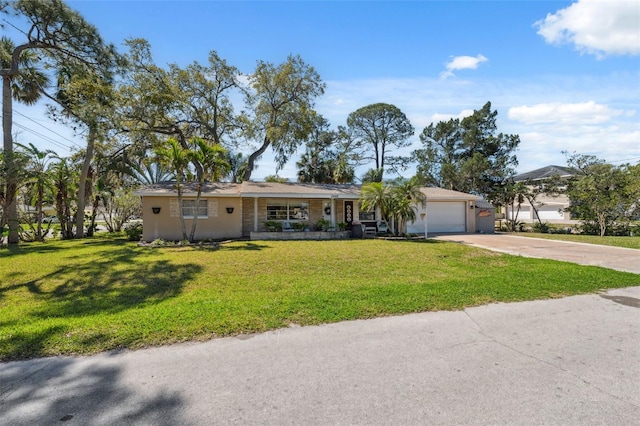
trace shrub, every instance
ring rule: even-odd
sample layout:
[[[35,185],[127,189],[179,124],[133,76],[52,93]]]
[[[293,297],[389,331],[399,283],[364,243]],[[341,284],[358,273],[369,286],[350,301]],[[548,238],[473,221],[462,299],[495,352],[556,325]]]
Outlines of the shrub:
[[[320,231],[324,231],[326,232],[331,227],[331,223],[327,220],[323,218],[322,218],[318,220],[315,227],[316,227],[316,230]]]
[[[533,224],[533,231],[539,233],[548,233],[549,231],[549,224],[547,223],[541,223],[537,222]]]
[[[282,231],[282,223],[277,221],[271,220],[264,222],[264,225],[266,229],[270,232],[278,232]]]
[[[304,231],[305,227],[307,226],[306,223],[302,222],[292,222],[291,225],[294,230],[299,232]]]
[[[143,227],[142,223],[130,223],[125,226],[124,229],[125,234],[126,234],[129,241],[139,241],[142,237],[143,231]]]

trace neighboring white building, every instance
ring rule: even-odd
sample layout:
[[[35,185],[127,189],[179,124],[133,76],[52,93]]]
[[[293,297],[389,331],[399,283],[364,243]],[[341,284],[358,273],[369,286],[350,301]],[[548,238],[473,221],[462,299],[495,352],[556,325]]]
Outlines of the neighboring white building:
[[[511,210],[511,206],[507,206],[507,217],[512,220],[517,217],[518,221],[533,223],[539,221],[553,223],[575,223],[571,219],[570,213],[564,210],[570,206],[570,201],[567,195],[563,194],[553,197],[542,194],[537,197],[535,206],[532,206],[526,199],[522,204],[519,211],[516,209]],[[550,165],[542,168],[514,176],[514,181],[518,182],[544,180],[556,176],[566,180],[574,175],[575,171],[569,168],[561,166]]]

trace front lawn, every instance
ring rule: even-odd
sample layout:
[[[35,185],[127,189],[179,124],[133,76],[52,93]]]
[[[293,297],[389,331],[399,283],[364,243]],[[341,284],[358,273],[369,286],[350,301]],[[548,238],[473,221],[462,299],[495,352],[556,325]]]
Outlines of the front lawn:
[[[640,249],[640,236],[629,237],[627,236],[607,236],[603,237],[591,235],[559,234],[533,233],[524,232],[522,233],[514,233],[513,235],[529,237],[576,242],[588,243],[636,249]]]
[[[26,244],[16,248],[0,250],[0,359],[5,360],[64,354],[87,354],[117,348],[133,348],[262,331],[293,325],[306,325],[423,311],[450,310],[494,302],[520,301],[594,292],[601,289],[640,285],[640,276],[601,268],[499,254],[453,243],[430,241],[351,240],[347,241],[233,242],[214,251],[194,248],[148,248],[109,236],[78,241],[51,241],[44,244]]]

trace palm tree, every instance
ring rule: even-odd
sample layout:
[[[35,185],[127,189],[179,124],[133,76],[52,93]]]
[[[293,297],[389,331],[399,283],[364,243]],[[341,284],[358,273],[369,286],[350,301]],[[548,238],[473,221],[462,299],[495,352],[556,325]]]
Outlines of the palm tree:
[[[394,183],[392,192],[393,198],[392,216],[396,219],[398,225],[396,229],[397,233],[406,231],[406,224],[410,221],[416,220],[416,204],[426,202],[426,196],[420,190],[420,186],[417,179],[414,177],[410,179],[400,179]]]
[[[56,214],[59,220],[61,231],[61,235],[63,239],[69,239],[74,238],[74,234],[75,216],[72,212],[72,207],[77,208],[75,197],[77,196],[77,179],[79,175],[79,171],[77,165],[73,163],[70,158],[59,158],[59,161],[51,164],[49,168],[53,181],[53,185],[55,193],[55,200]],[[83,214],[77,210],[75,214]]]
[[[381,218],[390,230],[389,221],[392,204],[392,194],[390,186],[383,182],[371,182],[362,186],[360,198],[361,209],[368,211],[378,209],[381,215]]]
[[[23,154],[27,155],[28,161],[26,172],[27,174],[27,183],[32,187],[35,192],[36,200],[36,225],[37,227],[35,237],[36,241],[44,241],[44,236],[42,229],[43,205],[45,189],[51,184],[50,175],[47,170],[47,164],[56,154],[51,150],[40,150],[30,142],[27,146],[22,144],[16,143],[18,147],[22,148]]]
[[[4,158],[6,171],[5,193],[5,208],[9,226],[8,244],[17,244],[19,240],[18,227],[19,229],[16,199],[18,185],[17,170],[14,159],[12,127],[13,119],[13,100],[29,105],[35,104],[41,96],[41,88],[46,86],[49,78],[35,66],[38,60],[37,56],[33,51],[16,47],[9,37],[3,36],[0,39],[0,74],[3,80],[2,99],[2,113]]]
[[[187,157],[191,162],[198,163],[201,167],[197,168],[197,192],[195,204],[195,210],[191,230],[189,237],[190,242],[194,241],[196,227],[198,215],[198,208],[200,203],[202,190],[204,184],[207,180],[215,182],[218,181],[228,173],[230,169],[230,165],[226,158],[227,151],[218,144],[212,145],[200,138],[192,138],[190,141],[194,149],[187,153]]]
[[[176,187],[178,194],[178,204],[183,241],[188,239],[184,217],[182,213],[183,209],[183,205],[182,182],[184,177],[188,170],[190,159],[189,151],[183,147],[175,138],[171,137],[167,139],[166,143],[155,151],[156,158],[159,163],[167,167],[175,173],[176,183]]]
[[[379,182],[371,182],[363,185],[360,198],[361,208],[365,210],[379,209],[381,214],[381,218],[392,232],[396,235],[404,230],[407,222],[415,220],[416,216],[416,203],[423,202],[427,199],[421,191],[417,179],[413,178],[408,180],[399,180],[393,183]]]
[[[230,166],[229,171],[227,177],[230,182],[237,183],[241,183],[243,175],[244,175],[247,163],[247,159],[242,153],[238,153],[234,154],[230,152],[227,152],[227,161]],[[253,168],[257,169],[258,165]]]

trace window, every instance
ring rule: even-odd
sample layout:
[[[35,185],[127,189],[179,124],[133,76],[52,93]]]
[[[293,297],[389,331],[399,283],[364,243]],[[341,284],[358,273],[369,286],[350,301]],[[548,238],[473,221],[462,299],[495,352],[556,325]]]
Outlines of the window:
[[[198,218],[208,218],[208,205],[207,200],[201,200],[196,208],[196,200],[183,200],[183,205],[182,212],[184,217],[196,217],[196,213]]]
[[[309,219],[309,203],[293,200],[274,200],[267,202],[267,220],[272,220],[285,221],[287,220],[304,221]]]
[[[361,206],[359,206],[359,217],[360,221],[375,221],[376,219],[375,211],[366,211],[362,210]]]

